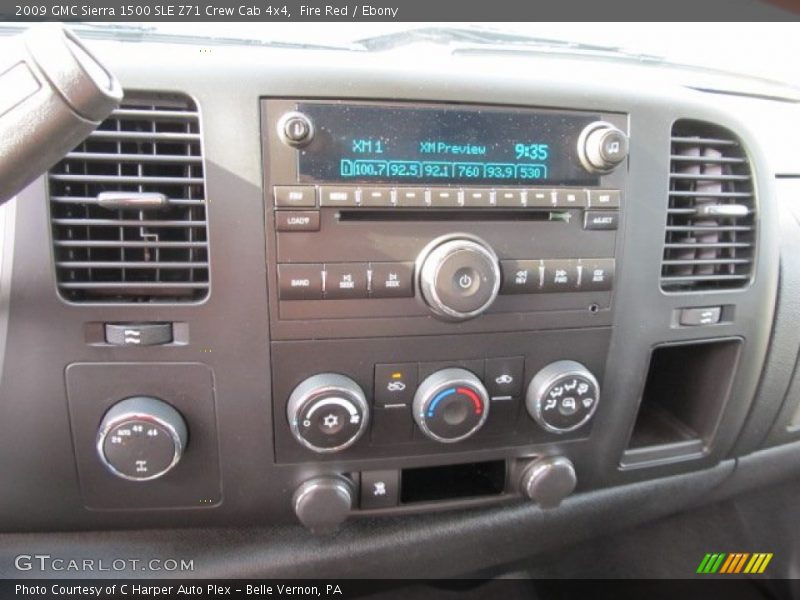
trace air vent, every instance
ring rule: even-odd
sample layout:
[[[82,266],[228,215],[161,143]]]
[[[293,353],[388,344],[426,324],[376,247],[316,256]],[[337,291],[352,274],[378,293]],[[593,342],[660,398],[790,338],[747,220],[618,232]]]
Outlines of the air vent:
[[[55,263],[59,289],[66,299],[77,302],[187,302],[200,300],[208,294],[209,278],[206,202],[199,116],[195,102],[184,96],[163,94],[141,95],[128,94],[124,103],[86,140],[49,172],[49,191]]]
[[[695,291],[740,288],[748,284],[752,275],[755,241],[755,202],[752,178],[747,157],[739,141],[730,131],[714,125],[696,121],[682,120],[675,123],[672,130],[669,205],[660,287],[666,291]]]

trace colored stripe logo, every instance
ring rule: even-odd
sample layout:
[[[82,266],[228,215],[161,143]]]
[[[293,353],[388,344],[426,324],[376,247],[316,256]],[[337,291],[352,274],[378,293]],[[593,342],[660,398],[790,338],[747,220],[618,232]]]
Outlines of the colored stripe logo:
[[[762,574],[773,557],[773,553],[707,553],[698,567],[696,573],[701,574]]]

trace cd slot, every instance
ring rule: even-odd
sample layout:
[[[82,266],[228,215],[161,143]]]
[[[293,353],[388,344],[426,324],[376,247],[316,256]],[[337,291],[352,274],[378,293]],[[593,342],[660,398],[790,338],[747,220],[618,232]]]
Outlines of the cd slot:
[[[338,220],[342,222],[394,222],[427,221],[549,221],[564,223],[569,223],[569,211],[557,211],[537,209],[523,209],[469,210],[460,211],[451,209],[439,209],[427,208],[419,210],[412,209],[396,210],[369,210],[361,209],[347,210],[343,209],[338,211]]]

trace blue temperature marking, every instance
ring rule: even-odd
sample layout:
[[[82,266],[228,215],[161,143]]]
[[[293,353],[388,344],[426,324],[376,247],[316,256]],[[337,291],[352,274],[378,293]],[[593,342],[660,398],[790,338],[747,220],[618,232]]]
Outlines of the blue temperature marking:
[[[429,406],[428,413],[427,417],[431,418],[434,416],[436,407],[441,400],[445,397],[452,394],[456,394],[456,389],[454,388],[443,390],[443,391],[436,395],[433,400]]]

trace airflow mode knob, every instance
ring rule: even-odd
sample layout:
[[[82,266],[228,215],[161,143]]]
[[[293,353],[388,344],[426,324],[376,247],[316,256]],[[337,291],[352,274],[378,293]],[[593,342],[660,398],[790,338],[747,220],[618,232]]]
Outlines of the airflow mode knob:
[[[526,407],[531,417],[545,430],[555,433],[565,433],[578,429],[589,421],[595,413],[599,399],[599,385],[595,377],[588,369],[578,362],[569,360],[562,360],[550,364],[538,372],[531,381],[528,387],[526,397]]]

